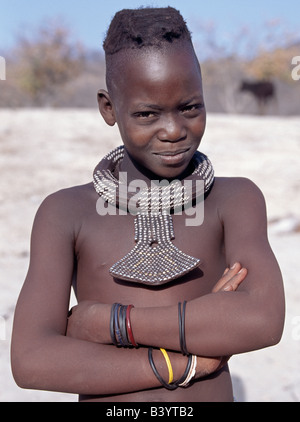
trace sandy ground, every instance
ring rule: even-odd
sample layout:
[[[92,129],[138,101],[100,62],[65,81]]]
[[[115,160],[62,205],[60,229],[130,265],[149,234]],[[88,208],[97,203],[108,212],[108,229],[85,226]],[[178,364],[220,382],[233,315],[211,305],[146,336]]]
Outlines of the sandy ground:
[[[0,401],[76,401],[78,397],[65,394],[22,390],[15,385],[11,374],[9,353],[13,312],[28,266],[30,232],[36,210],[45,196],[61,188],[90,181],[93,168],[104,154],[121,143],[116,129],[106,128],[96,110],[0,110],[0,292]],[[300,178],[299,167],[300,145],[300,118],[280,118],[247,116],[209,115],[206,134],[202,142],[201,150],[209,155],[214,164],[217,175],[230,176],[243,176],[251,178],[264,192],[268,206],[270,242],[281,266],[285,284],[287,313],[284,333],[281,343],[276,347],[232,357],[230,364],[236,397],[239,401],[256,402],[300,402],[300,285],[297,279],[300,273]]]

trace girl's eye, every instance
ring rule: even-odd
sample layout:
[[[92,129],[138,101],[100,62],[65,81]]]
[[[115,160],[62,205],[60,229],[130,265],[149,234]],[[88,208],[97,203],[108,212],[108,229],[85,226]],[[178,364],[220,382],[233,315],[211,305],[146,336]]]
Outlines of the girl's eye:
[[[196,112],[203,107],[202,106],[201,104],[193,104],[191,105],[190,105],[183,107],[181,111],[183,112],[181,113],[189,113]]]
[[[135,113],[135,117],[139,118],[140,119],[146,119],[153,118],[155,117],[155,113],[150,111],[143,111],[145,112],[141,112]]]

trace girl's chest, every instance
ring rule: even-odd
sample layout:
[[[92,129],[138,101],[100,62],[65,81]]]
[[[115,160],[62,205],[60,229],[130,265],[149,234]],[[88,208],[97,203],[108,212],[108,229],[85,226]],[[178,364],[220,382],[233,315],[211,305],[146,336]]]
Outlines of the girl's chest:
[[[199,225],[191,225],[195,220],[183,213],[157,222],[146,219],[141,220],[134,215],[116,215],[98,216],[84,223],[76,243],[77,269],[77,290],[79,298],[94,300],[111,303],[116,300],[121,300],[129,302],[151,303],[155,301],[162,304],[171,303],[185,295],[186,300],[208,293],[224,267],[223,250],[223,230],[216,214],[207,211]],[[180,270],[180,259],[185,258],[199,260],[200,264],[193,270],[160,287],[152,287],[122,280],[117,274],[113,277],[110,270],[117,262],[129,256],[129,262],[135,269],[135,274],[141,275],[141,271],[151,274],[169,272],[173,274]]]

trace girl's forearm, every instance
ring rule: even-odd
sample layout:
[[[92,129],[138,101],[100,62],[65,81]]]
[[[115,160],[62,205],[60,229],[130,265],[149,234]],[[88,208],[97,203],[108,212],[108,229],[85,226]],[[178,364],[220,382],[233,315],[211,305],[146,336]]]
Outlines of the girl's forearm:
[[[184,328],[188,352],[201,356],[227,356],[260,348],[269,345],[280,336],[281,328],[281,312],[274,318],[272,305],[266,306],[266,302],[261,294],[250,293],[244,290],[237,292],[237,288],[244,279],[247,273],[244,269],[240,270],[241,265],[237,265],[234,269],[226,270],[223,276],[215,286],[212,293],[192,300],[187,303]],[[172,306],[158,307],[132,308],[130,314],[131,325],[135,342],[143,346],[161,347],[170,350],[181,351],[179,331],[178,304]],[[110,318],[113,306],[87,302],[79,304],[69,322],[70,331],[74,333],[74,337],[104,344],[111,343],[110,326]]]
[[[12,355],[12,365],[15,378],[19,386],[23,388],[57,391],[76,394],[91,395],[112,395],[139,391],[162,386],[154,374],[148,360],[148,348],[130,349],[119,348],[109,345],[103,345],[62,336],[52,335],[42,340],[41,344],[37,344],[29,351],[23,351],[22,358],[22,366],[18,366],[18,356]],[[184,372],[188,359],[177,353],[169,353],[174,373],[174,379],[179,379]],[[158,350],[153,350],[153,357],[156,367],[164,379],[168,381],[168,370],[163,354]]]
[[[224,292],[216,294],[210,294],[193,300],[187,303],[185,323],[185,332],[187,348],[190,353],[200,356],[227,356],[254,350],[274,344],[279,340],[281,333],[280,315],[276,318],[269,312],[265,312],[262,304],[245,292]],[[157,347],[163,347],[170,350],[180,351],[178,312],[177,306],[149,308],[133,308],[131,317],[133,329],[136,341],[144,345],[150,344]]]

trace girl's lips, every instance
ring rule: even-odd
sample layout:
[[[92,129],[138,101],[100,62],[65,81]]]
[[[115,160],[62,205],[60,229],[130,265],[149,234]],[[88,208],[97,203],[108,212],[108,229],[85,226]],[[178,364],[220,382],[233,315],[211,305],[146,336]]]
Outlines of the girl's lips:
[[[163,163],[170,165],[174,165],[179,164],[183,161],[184,161],[186,153],[190,150],[188,149],[184,150],[182,150],[175,152],[165,152],[155,153],[155,155],[157,155]]]

